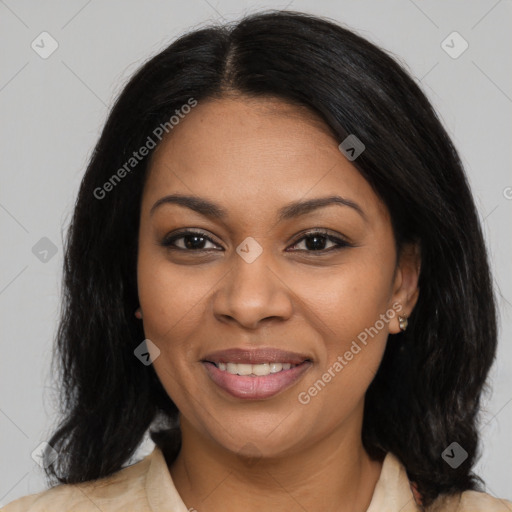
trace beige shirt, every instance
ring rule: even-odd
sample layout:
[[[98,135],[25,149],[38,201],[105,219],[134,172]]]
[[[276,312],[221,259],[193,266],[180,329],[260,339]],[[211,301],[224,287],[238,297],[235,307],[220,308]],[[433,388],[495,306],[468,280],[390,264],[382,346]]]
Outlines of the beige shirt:
[[[76,484],[60,484],[42,492],[17,499],[0,510],[4,512],[167,512],[188,512],[189,510],[182,500],[175,487],[162,452],[156,445],[154,450],[140,461],[122,469],[113,475],[91,482]],[[417,512],[421,510],[415,502],[404,467],[393,454],[388,453],[384,460],[380,477],[375,488],[371,502],[367,512]],[[512,512],[512,502],[495,498],[485,493],[467,491],[458,496],[454,496],[435,510],[454,512]]]

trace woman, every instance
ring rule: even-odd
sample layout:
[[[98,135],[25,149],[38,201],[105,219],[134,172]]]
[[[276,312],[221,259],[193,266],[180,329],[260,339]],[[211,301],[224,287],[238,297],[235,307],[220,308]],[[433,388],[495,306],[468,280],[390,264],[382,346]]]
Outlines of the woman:
[[[300,510],[315,511],[512,510],[512,503],[480,492],[479,481],[471,470],[478,454],[477,416],[481,392],[496,351],[495,305],[485,247],[474,204],[459,157],[427,99],[404,70],[382,50],[331,21],[296,12],[273,11],[249,16],[232,26],[211,27],[186,34],[145,64],[128,83],[112,110],[83,179],[67,241],[65,261],[65,305],[58,334],[63,390],[63,419],[49,442],[47,473],[53,488],[12,502],[5,511],[116,510],[161,511]],[[155,450],[139,462],[124,468],[150,427]]]

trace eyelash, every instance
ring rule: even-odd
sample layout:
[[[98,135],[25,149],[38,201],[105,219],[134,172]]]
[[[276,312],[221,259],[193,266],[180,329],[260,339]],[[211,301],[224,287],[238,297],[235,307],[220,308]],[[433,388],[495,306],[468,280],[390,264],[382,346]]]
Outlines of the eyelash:
[[[327,249],[317,250],[298,250],[298,252],[303,252],[321,254],[325,254],[332,251],[336,251],[348,247],[353,247],[353,245],[345,240],[328,234],[325,230],[318,229],[306,232],[297,241],[293,243],[292,247],[298,245],[298,243],[308,238],[315,236],[323,238],[336,244],[336,246]],[[218,245],[205,233],[201,231],[196,231],[186,230],[174,234],[165,238],[161,243],[162,246],[170,250],[199,253],[206,251],[215,251],[219,249],[184,249],[173,245],[176,240],[192,235],[200,236],[213,244]]]

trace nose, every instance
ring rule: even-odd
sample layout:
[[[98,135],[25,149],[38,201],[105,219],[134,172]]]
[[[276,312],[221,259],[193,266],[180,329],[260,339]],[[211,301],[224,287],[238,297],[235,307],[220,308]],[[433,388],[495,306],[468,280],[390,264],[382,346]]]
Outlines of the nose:
[[[258,258],[250,263],[246,261],[235,252],[232,256],[233,261],[230,270],[220,282],[220,287],[214,295],[213,304],[213,311],[216,318],[223,322],[235,322],[247,329],[256,329],[265,321],[283,321],[291,317],[293,313],[293,305],[290,287],[279,275],[268,251],[264,251]]]

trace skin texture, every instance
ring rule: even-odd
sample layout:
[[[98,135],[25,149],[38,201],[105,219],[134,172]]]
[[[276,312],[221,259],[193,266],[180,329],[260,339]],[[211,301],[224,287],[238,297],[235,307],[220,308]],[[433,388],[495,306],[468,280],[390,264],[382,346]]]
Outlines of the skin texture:
[[[369,504],[383,464],[370,458],[362,446],[361,432],[365,392],[379,367],[389,333],[400,332],[396,314],[306,406],[298,401],[298,394],[308,390],[350,347],[354,339],[400,302],[400,313],[409,316],[418,298],[419,248],[407,246],[398,262],[388,210],[363,177],[338,149],[339,142],[316,116],[305,109],[271,98],[228,97],[199,103],[158,147],[152,158],[141,205],[138,265],[138,289],[145,335],[161,350],[153,364],[162,384],[179,409],[183,441],[181,452],[169,469],[177,489],[187,506],[202,511],[364,511]],[[273,347],[307,354],[313,362],[305,374],[287,390],[265,400],[244,400],[230,396],[211,381],[201,361],[208,352],[233,348]],[[365,217],[349,206],[330,205],[278,223],[277,211],[290,202],[338,194],[360,205]],[[149,213],[156,200],[172,193],[200,196],[217,203],[229,213],[225,220],[212,219],[179,205],[165,204]],[[166,236],[186,228],[204,231],[211,239],[197,249],[173,250],[160,245]],[[317,228],[327,229],[330,235],[349,241],[353,246],[327,251],[337,245],[325,238],[319,240],[319,250],[308,248],[305,232]],[[248,264],[235,250],[248,237],[254,238],[264,251],[254,262]],[[187,239],[182,238],[174,243],[183,248]]]

